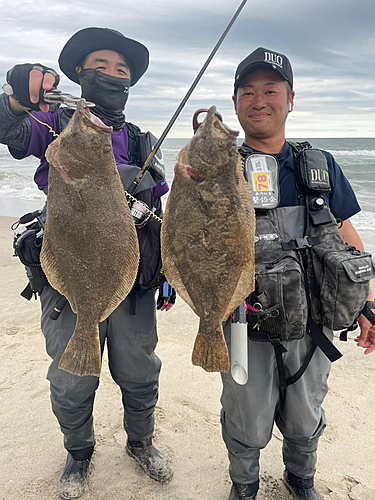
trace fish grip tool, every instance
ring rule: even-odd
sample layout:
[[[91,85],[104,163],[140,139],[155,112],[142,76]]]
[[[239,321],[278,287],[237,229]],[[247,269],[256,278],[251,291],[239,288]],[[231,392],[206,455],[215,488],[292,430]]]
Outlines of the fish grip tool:
[[[189,98],[203,75],[214,56],[243,8],[247,2],[247,0],[243,0],[238,8],[218,41],[195,79],[172,117],[166,127],[137,176],[128,190],[129,194],[133,195],[138,185],[141,181],[151,162],[154,156],[159,149],[164,140],[178,117]]]
[[[45,103],[52,105],[58,106],[62,104],[70,108],[76,108],[78,104],[83,98],[81,97],[76,97],[68,93],[64,93],[57,89],[53,87],[50,91],[45,91],[41,90],[40,102]],[[94,103],[89,101],[85,101],[85,106],[89,108],[91,107],[95,107]]]

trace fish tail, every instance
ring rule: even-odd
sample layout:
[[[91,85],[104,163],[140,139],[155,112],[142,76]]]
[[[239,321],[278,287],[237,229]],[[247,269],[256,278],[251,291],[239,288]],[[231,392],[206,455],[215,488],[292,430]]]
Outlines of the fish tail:
[[[98,325],[94,325],[95,334],[88,336],[87,333],[87,329],[80,322],[78,317],[76,327],[72,336],[60,360],[58,367],[59,368],[77,376],[94,376],[99,377],[101,369],[101,351],[99,337],[99,330]]]
[[[205,370],[208,372],[223,372],[227,373],[229,370],[229,361],[228,352],[221,325],[220,323],[214,332],[209,332],[203,336],[201,333],[201,324],[196,338],[192,355],[192,361],[193,365],[201,366]]]

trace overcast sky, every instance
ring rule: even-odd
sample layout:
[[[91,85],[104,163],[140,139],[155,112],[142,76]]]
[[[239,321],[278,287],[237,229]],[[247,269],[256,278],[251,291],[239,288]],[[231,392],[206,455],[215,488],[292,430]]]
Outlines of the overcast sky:
[[[295,107],[287,121],[287,138],[340,137],[375,137],[375,0],[269,0],[249,0],[224,41],[170,133],[167,137],[190,137],[192,133],[191,120],[195,110],[215,105],[228,125],[239,130],[231,99],[234,75],[237,66],[251,51],[260,46],[283,53],[289,57],[293,67],[295,79]],[[241,2],[236,0],[66,0],[59,2],[52,0],[3,0],[0,16],[0,81],[4,83],[6,71],[18,62],[38,62],[58,69],[57,59],[64,44],[73,33],[85,27],[96,26],[113,28],[145,44],[150,52],[150,68],[136,86],[132,87],[126,110],[127,119],[158,135],[162,132]],[[79,86],[70,82],[63,74],[59,88],[79,96]]]

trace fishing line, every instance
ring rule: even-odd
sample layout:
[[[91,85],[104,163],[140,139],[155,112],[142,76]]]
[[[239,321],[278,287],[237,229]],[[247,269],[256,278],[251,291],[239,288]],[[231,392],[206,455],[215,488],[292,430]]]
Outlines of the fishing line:
[[[149,168],[150,163],[160,147],[182,110],[191,95],[207,68],[229,31],[247,2],[247,0],[243,0],[227,26],[215,46],[192,84],[172,117],[161,135],[143,166],[127,192],[126,190],[125,193],[131,199],[134,197],[132,196],[145,173]],[[53,137],[58,137],[58,134],[47,124],[39,120],[34,116],[25,108],[24,108],[27,113],[39,123],[46,126],[53,135]],[[161,220],[155,214],[151,213],[153,217],[161,222]]]
[[[200,71],[171,119],[155,145],[149,156],[135,179],[129,189],[129,193],[133,194],[145,173],[148,169],[151,161],[161,145],[186,103],[210,63],[224,39],[240,13],[247,1],[248,0],[243,0],[226,28],[214,48]]]
[[[53,133],[53,137],[59,137],[59,134],[58,134],[53,130],[51,126],[46,123],[41,121],[37,118],[31,113],[23,106],[21,104],[21,107],[25,110],[27,114],[39,123],[46,126],[48,129],[49,133]]]

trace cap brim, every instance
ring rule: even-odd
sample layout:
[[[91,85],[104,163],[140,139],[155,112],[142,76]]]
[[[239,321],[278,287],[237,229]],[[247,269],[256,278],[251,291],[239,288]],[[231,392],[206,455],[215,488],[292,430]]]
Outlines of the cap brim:
[[[79,83],[76,68],[88,54],[100,50],[113,50],[123,55],[130,64],[131,76],[131,86],[135,85],[148,68],[149,60],[149,53],[146,47],[133,39],[127,38],[120,34],[108,29],[91,27],[79,31],[72,36],[65,45],[62,50],[58,60],[61,71],[71,80],[76,83]]]
[[[275,71],[284,79],[282,80],[288,81],[285,76],[276,65],[272,65],[269,63],[261,62],[257,61],[250,64],[243,69],[235,82],[234,86],[235,90],[236,91],[240,85],[241,81],[248,75],[258,69],[266,69]]]

